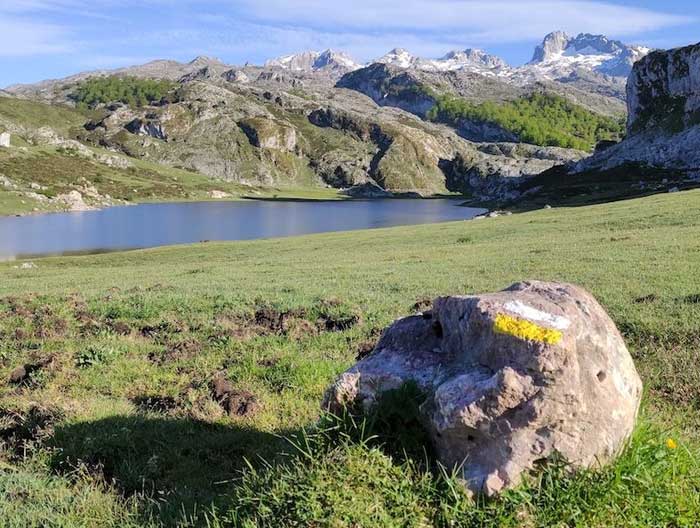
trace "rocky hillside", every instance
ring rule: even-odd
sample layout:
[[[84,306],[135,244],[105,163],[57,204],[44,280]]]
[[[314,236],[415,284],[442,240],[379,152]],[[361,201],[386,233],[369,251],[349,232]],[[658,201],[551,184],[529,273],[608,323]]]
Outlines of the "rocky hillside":
[[[370,185],[376,190],[427,195],[449,191],[480,192],[484,181],[535,174],[555,164],[581,158],[579,152],[535,147],[499,145],[486,146],[466,141],[446,127],[426,122],[405,112],[379,107],[367,97],[345,89],[331,88],[318,91],[285,85],[278,80],[263,77],[244,85],[229,82],[222,78],[184,82],[171,99],[141,109],[113,103],[102,108],[98,117],[86,123],[78,138],[84,142],[123,152],[132,157],[195,171],[215,178],[257,185],[330,186],[338,189]]]
[[[577,171],[609,169],[627,164],[642,165],[692,176],[700,171],[700,44],[664,51],[653,52],[635,64],[627,85],[628,103],[627,139],[618,144],[610,147],[578,165]]]
[[[53,148],[67,140],[106,157],[116,156],[198,174],[216,181],[252,186],[338,189],[353,195],[383,196],[389,193],[416,193],[424,195],[458,191],[480,198],[518,199],[515,183],[556,166],[581,160],[599,139],[616,139],[616,124],[625,113],[623,99],[616,87],[624,65],[644,52],[601,37],[583,35],[572,39],[558,32],[547,37],[529,65],[513,69],[499,58],[475,49],[453,51],[438,59],[424,59],[397,48],[366,67],[339,51],[307,52],[271,60],[263,66],[230,66],[215,58],[199,57],[187,63],[163,60],[117,70],[82,73],[64,79],[7,88],[14,97],[49,103],[52,108],[80,106],[84,121],[68,129],[20,130],[20,136],[38,146],[50,136]],[[161,79],[168,82],[141,88],[139,79]],[[559,122],[564,112],[578,117],[573,121]]]

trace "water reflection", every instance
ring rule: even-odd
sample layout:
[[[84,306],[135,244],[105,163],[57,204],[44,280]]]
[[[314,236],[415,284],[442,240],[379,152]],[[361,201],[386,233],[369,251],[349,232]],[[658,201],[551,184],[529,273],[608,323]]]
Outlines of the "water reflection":
[[[140,205],[127,207],[116,207],[97,211],[0,218],[0,258],[8,259],[20,256],[95,252],[197,242],[204,240],[244,240],[298,235],[312,233],[431,223],[472,218],[483,211],[479,209],[461,207],[458,200],[437,199],[433,200],[387,200],[328,202],[288,202],[258,201],[236,202],[202,202]]]

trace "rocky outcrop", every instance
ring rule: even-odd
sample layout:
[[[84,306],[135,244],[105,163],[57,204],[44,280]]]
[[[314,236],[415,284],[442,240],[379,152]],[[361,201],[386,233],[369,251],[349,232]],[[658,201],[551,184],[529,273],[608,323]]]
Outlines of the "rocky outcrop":
[[[495,123],[483,121],[479,121],[464,119],[459,119],[455,124],[455,129],[460,136],[470,141],[479,142],[519,142],[518,135],[502,127]]]
[[[506,143],[480,144],[476,153],[460,153],[452,161],[443,161],[443,169],[447,177],[447,185],[449,189],[467,194],[478,200],[493,201],[504,203],[514,202],[523,197],[520,187],[527,180],[557,166],[575,163],[585,157],[584,152],[554,147],[540,147],[526,144]]]
[[[397,321],[384,332],[373,353],[340,376],[327,392],[323,407],[339,413],[344,409],[369,411],[382,400],[383,394],[407,383],[416,384],[426,397],[419,410],[440,461],[449,468],[458,467],[470,491],[492,496],[517,485],[525,475],[550,459],[563,459],[574,468],[596,467],[614,459],[632,433],[641,399],[642,384],[622,338],[611,319],[591,295],[577,287],[566,284],[527,282],[515,285],[499,293],[467,297],[446,297],[435,300],[431,311]]]
[[[679,132],[688,127],[700,124],[700,44],[682,48],[652,53],[636,65],[629,78],[627,88],[628,112],[628,133],[632,135],[655,129]]]
[[[145,136],[149,136],[156,139],[167,141],[167,135],[163,126],[163,124],[156,120],[136,118],[125,125],[126,130],[134,134]]]
[[[225,72],[220,76],[228,82],[246,84],[250,82],[250,78],[244,71],[240,70],[233,69]]]
[[[353,186],[341,192],[345,195],[354,198],[369,198],[373,199],[380,198],[389,198],[393,196],[393,194],[383,189],[375,183],[371,182],[365,183]]]
[[[268,117],[253,117],[247,119],[241,120],[238,124],[246,135],[253,146],[265,149],[283,150],[291,152],[295,150],[297,142],[296,131],[290,124],[280,122]]]
[[[624,165],[634,164],[683,173],[696,173],[700,168],[700,44],[666,51],[655,51],[636,63],[628,80],[627,92],[628,116],[627,136],[625,140],[600,152],[578,164],[574,171],[608,170]]]
[[[420,80],[410,72],[385,64],[377,63],[364,68],[346,74],[337,83],[336,87],[351,89],[367,95],[379,105],[397,107],[422,117],[424,117],[435,104],[435,97],[424,88]]]

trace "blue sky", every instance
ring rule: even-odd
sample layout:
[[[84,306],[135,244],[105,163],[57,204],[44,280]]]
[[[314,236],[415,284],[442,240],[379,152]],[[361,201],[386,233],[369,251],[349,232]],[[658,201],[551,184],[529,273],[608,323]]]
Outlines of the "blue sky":
[[[307,49],[344,49],[361,61],[377,57],[394,47],[404,47],[421,56],[437,57],[452,49],[479,47],[501,56],[515,66],[530,59],[534,47],[549,30],[561,29],[574,33],[583,32],[600,33],[629,42],[658,47],[671,47],[700,41],[700,2],[693,0],[590,1],[586,0],[357,0],[351,1],[311,0],[0,0],[0,86],[60,77],[81,71],[125,66],[159,58],[169,58],[184,61],[199,55],[217,56],[230,64],[261,63],[268,58]]]

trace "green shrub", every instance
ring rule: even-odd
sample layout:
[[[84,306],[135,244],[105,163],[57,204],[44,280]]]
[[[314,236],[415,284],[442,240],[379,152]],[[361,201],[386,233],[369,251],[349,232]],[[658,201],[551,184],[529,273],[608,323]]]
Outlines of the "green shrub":
[[[79,83],[71,96],[76,103],[80,106],[94,107],[100,104],[118,101],[131,106],[143,106],[159,100],[175,89],[176,83],[165,80],[143,79],[132,77],[125,77],[109,76],[91,78]]]
[[[619,139],[625,130],[623,120],[596,114],[557,95],[537,93],[504,103],[486,102],[477,104],[449,95],[436,96],[436,104],[427,114],[428,119],[457,125],[462,120],[491,123],[517,135],[524,142],[544,146],[553,146],[586,150],[592,150],[598,141]]]

